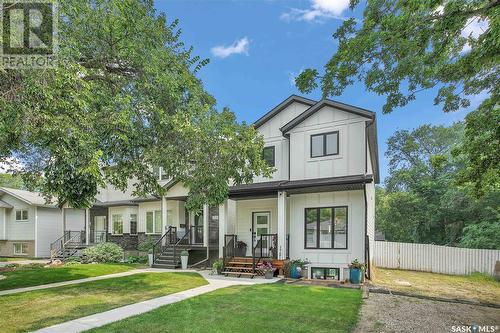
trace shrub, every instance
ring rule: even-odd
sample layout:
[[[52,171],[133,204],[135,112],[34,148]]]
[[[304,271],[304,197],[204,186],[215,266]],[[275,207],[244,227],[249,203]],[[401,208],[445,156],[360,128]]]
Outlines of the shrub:
[[[103,243],[87,248],[82,252],[86,262],[93,262],[106,263],[119,262],[123,260],[124,253],[122,248],[118,245],[114,243]]]
[[[153,253],[152,252],[153,246],[154,246],[156,242],[155,241],[152,237],[148,237],[148,238],[141,242],[138,246],[138,250],[141,252]]]
[[[148,259],[147,256],[128,256],[128,257],[125,261],[128,263],[147,263]]]
[[[66,261],[67,262],[81,262],[81,257],[75,256],[71,256],[67,258]]]
[[[223,267],[223,261],[222,259],[218,259],[213,262],[212,269],[214,274],[220,274]]]

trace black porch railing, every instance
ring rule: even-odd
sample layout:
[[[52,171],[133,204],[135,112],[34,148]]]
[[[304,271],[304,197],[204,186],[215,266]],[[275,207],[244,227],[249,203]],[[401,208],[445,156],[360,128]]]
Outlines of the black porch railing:
[[[290,259],[290,236],[288,233],[286,236],[286,252],[285,257],[286,259]]]
[[[54,242],[50,244],[50,251],[51,259],[54,259],[56,257],[62,257],[64,260],[66,255],[65,252],[66,248],[70,246],[77,246],[85,243],[86,241],[85,235],[86,237],[85,231],[65,231],[63,235]]]
[[[262,258],[276,259],[278,258],[277,247],[277,234],[261,234],[257,237],[255,246],[252,238],[253,249],[252,250],[252,254],[253,272],[256,273],[256,268]]]
[[[237,235],[231,234],[230,235],[226,235],[224,236],[223,257],[223,269],[224,271],[227,262],[231,261],[231,259],[235,257],[236,252],[237,240]]]
[[[152,251],[153,258],[152,259],[152,263],[154,264],[156,260],[157,257],[161,255],[164,251],[166,247],[170,246],[176,243],[177,239],[177,234],[176,236],[177,229],[176,227],[170,226],[169,226],[167,230],[156,242],[153,246]]]

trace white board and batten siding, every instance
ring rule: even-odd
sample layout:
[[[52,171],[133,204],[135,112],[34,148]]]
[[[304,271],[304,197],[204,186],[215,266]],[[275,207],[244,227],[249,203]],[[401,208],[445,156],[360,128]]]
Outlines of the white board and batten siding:
[[[473,249],[452,247],[435,245],[376,241],[374,252],[374,264],[379,267],[388,268],[431,272],[436,273],[456,275],[464,275],[479,272],[494,275],[495,263],[500,260],[500,250]]]

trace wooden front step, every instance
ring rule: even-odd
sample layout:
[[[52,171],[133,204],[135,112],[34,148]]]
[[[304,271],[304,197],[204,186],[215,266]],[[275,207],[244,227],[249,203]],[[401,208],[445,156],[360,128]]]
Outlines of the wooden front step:
[[[223,271],[222,274],[228,275],[249,276],[253,277],[257,275],[256,273],[250,272],[245,272],[227,271]]]

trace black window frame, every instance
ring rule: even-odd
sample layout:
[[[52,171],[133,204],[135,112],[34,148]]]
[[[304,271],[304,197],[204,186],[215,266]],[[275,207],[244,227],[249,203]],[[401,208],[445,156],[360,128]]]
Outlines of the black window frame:
[[[138,218],[137,213],[132,213],[134,214],[130,214],[129,219],[130,236],[131,235],[138,235],[138,229],[137,231],[138,223]],[[135,232],[132,232],[132,221],[133,223],[132,215],[135,215]]]
[[[270,167],[275,167],[275,146],[266,146],[265,148],[264,146],[262,153],[262,157]],[[265,156],[264,151],[267,149],[272,149],[272,153],[273,159],[272,164],[268,163],[269,162],[265,160]]]
[[[339,155],[339,143],[340,135],[338,129],[337,131],[315,134],[310,136],[310,158],[318,158],[328,156],[332,156]],[[323,138],[322,143],[323,141],[323,150],[322,155],[314,156],[313,155],[313,148],[312,150],[313,142],[313,137],[319,137],[317,136],[322,136]],[[327,140],[327,136],[332,134],[336,134],[337,136],[337,142],[336,153],[328,154],[327,153],[327,143],[326,145]]]
[[[349,229],[348,226],[349,222],[348,215],[348,206],[344,205],[345,206],[336,206],[314,207],[308,207],[304,209],[304,249],[329,250],[348,250],[348,233]],[[324,209],[327,208],[332,209],[332,236],[331,247],[326,248],[324,247],[320,247],[320,209]],[[345,208],[346,212],[346,243],[345,247],[335,247],[335,208]],[[316,209],[316,247],[307,247],[307,209]]]
[[[310,267],[311,273],[311,279],[316,280],[331,280],[326,278],[327,274],[326,274],[325,270],[329,270],[332,269],[337,271],[337,281],[340,281],[340,268],[336,267]],[[313,277],[314,270],[318,270],[317,269],[323,270],[323,274],[324,278],[322,279],[317,279]]]

